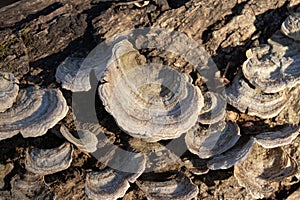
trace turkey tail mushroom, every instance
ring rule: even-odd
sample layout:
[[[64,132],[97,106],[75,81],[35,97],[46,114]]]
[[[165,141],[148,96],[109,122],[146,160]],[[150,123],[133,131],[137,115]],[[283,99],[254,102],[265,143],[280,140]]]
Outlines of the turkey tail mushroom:
[[[161,181],[153,181],[149,180],[141,181],[137,181],[137,184],[140,189],[144,192],[149,200],[155,200],[166,199],[179,200],[184,199],[186,200],[191,199],[196,197],[199,191],[198,187],[192,183],[192,181],[187,176],[180,172],[176,172],[178,173],[173,173],[170,177],[164,178],[164,176],[162,173],[162,177],[165,179]],[[157,176],[157,175],[161,177],[161,175],[157,174],[154,175]]]
[[[240,72],[234,79],[232,85],[226,89],[227,100],[229,104],[236,108],[245,114],[246,110],[248,115],[257,116],[263,118],[263,119],[270,118],[277,116],[284,107],[287,100],[287,98],[283,92],[281,92],[270,94],[263,93],[263,92],[250,86],[245,79],[243,79]]]
[[[281,148],[265,149],[254,143],[252,151],[249,155],[246,160],[234,166],[234,175],[238,181],[240,185],[246,188],[247,192],[251,194],[255,198],[266,198],[276,190],[279,186],[279,181],[284,179],[297,173],[298,169],[297,162],[292,158],[284,151]]]
[[[20,90],[15,103],[12,107],[4,112],[0,113],[0,140],[2,140],[14,136],[20,132],[23,137],[37,137],[45,134],[49,128],[51,128],[55,125],[62,119],[67,115],[68,109],[67,103],[62,94],[58,89],[41,89],[34,87],[28,87],[28,88]]]
[[[87,174],[86,179],[85,188],[85,192],[89,198],[97,200],[100,199],[117,199],[123,197],[130,186],[129,182],[131,183],[135,182],[138,177],[143,173],[145,169],[145,165],[146,161],[143,155],[137,155],[133,157],[128,162],[124,164],[124,171],[118,171],[108,167],[100,171],[94,171]],[[136,173],[129,173],[126,171],[132,171],[133,169]],[[135,165],[138,164],[138,166]]]
[[[200,158],[205,159],[222,153],[233,147],[240,137],[240,131],[238,125],[232,122],[226,122],[222,121],[215,124],[213,124],[208,127],[198,124],[196,125],[188,131],[185,137],[185,141],[189,151],[199,156]]]
[[[244,75],[251,84],[266,93],[276,93],[282,91],[286,88],[291,88],[300,83],[300,57],[297,51],[285,52],[291,55],[284,55],[280,52],[276,52],[271,45],[267,44],[256,48],[250,49],[246,52],[248,58],[243,64],[242,69]]]
[[[300,41],[300,14],[299,12],[295,12],[287,17],[285,21],[282,23],[281,30],[286,36],[293,39],[293,40]]]
[[[47,185],[46,185],[42,176],[28,172],[24,173],[26,174],[18,174],[14,176],[10,182],[11,184],[11,188],[10,195],[9,199],[20,199],[24,200],[31,199],[40,199],[49,200],[54,199],[54,194]]]
[[[178,138],[182,134],[191,128],[196,122],[201,109],[203,106],[203,98],[199,88],[191,84],[186,76],[177,72],[169,67],[160,65],[145,65],[145,57],[139,54],[128,40],[122,40],[113,47],[112,55],[100,84],[99,89],[99,95],[107,111],[113,116],[120,127],[133,137],[140,138],[154,138],[158,140]]]
[[[223,120],[225,120],[226,112],[226,101],[224,97],[220,94],[219,94],[212,92],[207,92],[203,94],[204,98],[204,106],[201,111],[198,121],[202,124],[213,124]]]
[[[105,199],[110,199],[114,200],[123,197],[130,186],[128,181],[127,181],[126,177],[110,168],[105,169],[105,170],[97,172],[91,172],[87,174],[86,179],[85,188],[85,192],[89,198],[94,199],[92,200]]]
[[[61,134],[70,142],[72,143],[80,149],[80,150],[88,152],[95,152],[97,149],[98,140],[96,135],[90,131],[88,130],[77,130],[78,136],[78,138],[73,135],[72,134],[63,124],[60,129]]]
[[[14,76],[13,74],[9,73],[0,72],[0,102],[1,106],[0,108],[0,112],[4,112],[5,111],[12,106],[16,99],[19,91],[18,81]]]
[[[274,130],[260,133],[254,136],[256,138],[256,142],[260,145],[265,148],[274,148],[290,144],[300,133],[300,127],[298,126],[292,126],[284,125],[286,126],[275,127],[276,129]]]
[[[71,165],[72,159],[73,148],[70,143],[65,143],[60,146],[56,148],[52,149],[38,149],[36,148],[32,149],[28,149],[26,152],[25,167],[27,171],[37,174],[41,175],[41,176],[55,173],[66,169]]]
[[[83,58],[79,58],[67,57],[57,68],[55,76],[57,82],[61,83],[62,87],[63,88],[69,90],[73,92],[87,91],[91,89],[90,81],[90,77],[89,77],[91,69],[81,69],[81,65],[82,65],[84,59]]]

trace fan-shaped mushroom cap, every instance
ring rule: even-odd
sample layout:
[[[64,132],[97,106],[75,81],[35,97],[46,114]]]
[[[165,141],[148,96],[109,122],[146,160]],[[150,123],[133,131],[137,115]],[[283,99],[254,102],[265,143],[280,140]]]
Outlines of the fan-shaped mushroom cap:
[[[223,169],[227,169],[243,161],[248,155],[251,152],[254,141],[253,137],[249,139],[241,137],[239,141],[232,148],[225,152],[221,154],[215,156],[208,160],[207,163],[208,168],[214,170]]]
[[[119,146],[114,145],[115,137],[114,133],[109,132],[98,123],[91,123],[83,122],[77,119],[75,119],[74,124],[76,128],[79,132],[79,140],[81,141],[76,141],[77,144],[74,143],[77,147],[84,151],[90,151],[95,159],[97,159],[97,167],[103,168],[106,167],[108,162],[114,157],[115,151],[118,147]],[[71,139],[70,142],[73,142],[73,139]],[[86,137],[88,138],[83,138]],[[91,143],[88,142],[90,141]],[[93,150],[96,149],[95,151]]]
[[[137,184],[139,187],[146,195],[148,200],[169,199],[175,199],[173,200],[185,199],[187,200],[196,197],[199,191],[198,187],[192,183],[192,181],[186,176],[183,173],[179,172],[174,175],[166,178],[166,180],[158,181],[160,182],[154,181],[137,181]]]
[[[203,106],[203,98],[200,89],[191,84],[186,76],[177,72],[169,67],[160,65],[145,65],[145,59],[132,45],[128,40],[123,40],[113,46],[112,56],[102,79],[102,83],[99,87],[99,94],[106,109],[115,119],[120,127],[133,137],[141,138],[170,139],[178,137],[192,127],[196,122],[201,109]]]
[[[19,88],[18,84],[18,80],[15,78],[13,74],[9,73],[0,72],[0,103],[1,107],[0,108],[0,112],[3,112],[12,106],[15,101],[18,94]]]
[[[251,88],[249,84],[242,78],[240,73],[234,78],[233,83],[230,87],[226,88],[227,99],[229,104],[236,108],[240,111],[244,113],[248,110],[247,114],[260,117],[265,119],[266,118],[271,118],[277,116],[284,107],[286,102],[287,98],[283,92],[271,94],[266,94],[256,89]]]
[[[24,173],[26,174],[18,174],[12,178],[11,182],[11,199],[20,199],[24,200],[35,199],[45,199],[45,200],[49,199],[54,199],[54,193],[50,192],[44,181],[43,177],[40,176],[36,174],[28,173]]]
[[[100,80],[103,74],[111,55],[112,49],[115,43],[116,43],[120,40],[113,41],[109,40],[104,43],[102,43],[92,50],[89,54],[85,59],[81,58],[71,57],[66,58],[58,67],[56,73],[56,78],[57,82],[61,82],[63,88],[70,90],[73,92],[87,91],[91,89],[90,78],[90,73],[93,71],[95,74],[97,79]]]
[[[276,190],[277,184],[276,182],[293,175],[297,172],[297,165],[296,161],[286,154],[281,148],[265,149],[255,144],[251,153],[246,160],[239,164],[235,165],[234,170],[234,175],[237,179],[239,184],[244,187],[254,198],[262,198],[267,197],[271,193]]]
[[[203,95],[204,97],[204,106],[201,111],[198,121],[203,124],[213,124],[225,119],[226,111],[226,102],[224,98],[219,94],[211,92],[207,92]]]
[[[299,12],[295,12],[287,17],[285,21],[282,23],[281,30],[285,35],[297,41],[299,41],[300,39],[300,14]]]
[[[96,135],[88,130],[79,130],[77,131],[78,135],[79,138],[77,138],[70,133],[68,129],[64,126],[62,125],[60,129],[61,134],[70,142],[77,146],[80,150],[88,152],[95,152],[97,149],[98,140]]]
[[[81,67],[81,63],[82,65],[84,59],[82,58],[67,57],[57,68],[55,76],[57,82],[61,82],[62,86],[62,88],[69,90],[73,91],[71,92],[87,91],[91,89],[90,81],[90,77],[89,77],[91,69],[82,69]]]
[[[140,173],[133,175],[128,173],[120,172],[111,168],[107,168],[103,170],[98,172],[91,172],[87,174],[86,178],[85,191],[88,197],[92,199],[117,199],[123,197],[128,189],[130,187],[129,182],[133,182],[137,179],[140,174]]]
[[[274,93],[279,92],[287,88],[293,87],[300,82],[300,55],[298,54],[299,50],[295,51],[286,52],[287,55],[283,55],[279,52],[276,52],[271,45],[264,45],[251,49],[249,49],[246,53],[248,59],[244,62],[242,67],[244,76],[248,79],[251,84],[266,93]]]
[[[189,150],[193,153],[197,155],[201,158],[205,159],[222,153],[233,147],[238,140],[240,136],[240,131],[238,125],[229,121],[227,123],[223,121],[213,124],[208,127],[206,127],[200,124],[196,125],[188,131],[185,137],[186,144]]]
[[[257,143],[265,148],[274,148],[286,145],[291,143],[300,133],[300,127],[298,126],[287,126],[288,125],[278,128],[279,130],[270,131],[261,133],[255,136],[256,140]]]
[[[38,148],[31,149],[26,151],[25,168],[29,171],[36,174],[42,175],[46,175],[51,174],[67,169],[70,165],[72,161],[72,158],[73,148],[70,143],[65,143],[60,146],[56,148],[52,149],[36,149]]]
[[[16,103],[8,110],[6,112],[0,113],[0,140],[2,140],[13,136],[20,132],[24,137],[35,137],[40,136],[46,133],[48,129],[52,127],[63,118],[65,117],[68,111],[68,107],[65,99],[60,91],[56,89],[39,89],[34,87],[30,87],[20,91],[17,98]]]
[[[87,174],[86,179],[85,191],[88,197],[92,199],[117,199],[123,197],[130,186],[129,183],[124,176],[123,176],[117,172],[111,169],[106,169],[106,170],[99,172],[92,172]]]

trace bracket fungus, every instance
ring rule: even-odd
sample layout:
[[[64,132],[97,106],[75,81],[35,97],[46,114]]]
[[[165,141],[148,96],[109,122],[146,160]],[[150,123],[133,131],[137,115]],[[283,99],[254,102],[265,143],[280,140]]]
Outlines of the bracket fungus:
[[[204,106],[201,111],[198,121],[202,124],[213,124],[223,120],[225,120],[226,110],[226,102],[224,97],[220,94],[219,94],[212,92],[207,92],[203,94],[204,100]]]
[[[111,168],[107,168],[101,171],[94,171],[87,174],[86,179],[85,187],[85,191],[88,197],[92,199],[117,199],[123,197],[130,186],[129,182],[134,183],[140,174],[142,173],[131,175],[128,173],[120,172]]]
[[[16,100],[16,103],[10,108],[4,112],[0,113],[0,140],[12,137],[20,132],[23,137],[35,137],[40,136],[46,133],[48,129],[53,127],[55,125],[62,119],[67,115],[68,109],[67,103],[62,94],[58,89],[42,89],[35,87],[28,87],[28,88],[20,90]]]
[[[28,149],[26,152],[25,167],[27,171],[40,175],[46,175],[55,173],[66,169],[71,165],[72,159],[73,148],[70,143],[63,143],[62,145],[56,148],[52,149],[38,149],[36,148],[32,149]]]
[[[131,183],[136,182],[137,186],[142,190],[148,199],[191,199],[196,197],[199,191],[188,176],[178,171],[184,165],[188,173],[199,174],[205,174],[210,170],[227,169],[234,166],[234,175],[240,184],[255,198],[261,198],[266,197],[278,186],[278,182],[299,172],[297,161],[280,148],[291,143],[299,134],[299,120],[291,126],[285,123],[282,128],[275,117],[284,117],[289,110],[286,105],[294,101],[296,105],[292,116],[297,116],[300,112],[298,107],[300,76],[300,69],[299,44],[293,40],[299,40],[299,19],[297,14],[288,18],[282,26],[282,33],[277,33],[264,45],[250,49],[246,53],[247,59],[230,87],[226,88],[226,101],[243,113],[263,119],[275,118],[275,129],[264,130],[259,133],[249,136],[241,134],[237,124],[226,119],[225,99],[219,90],[211,90],[202,94],[200,87],[194,85],[187,72],[181,73],[175,68],[158,64],[150,64],[146,62],[146,57],[133,47],[134,40],[131,36],[108,42],[106,47],[95,48],[86,59],[76,58],[67,58],[58,68],[56,72],[56,80],[62,83],[62,87],[74,92],[91,90],[90,74],[93,70],[99,83],[97,87],[99,97],[105,109],[113,118],[121,130],[115,136],[115,144],[105,137],[108,134],[96,134],[92,131],[79,128],[79,138],[74,137],[66,127],[62,126],[61,131],[64,137],[83,151],[90,152],[102,163],[98,170],[87,173],[85,185],[85,192],[90,199],[116,199],[124,196]],[[180,138],[186,132],[183,148],[187,147],[193,155],[187,153],[188,158],[184,161],[167,148],[169,141],[159,141]],[[44,174],[55,171],[48,166],[37,166],[37,160],[47,163],[36,153],[38,160],[27,152],[25,165],[28,170]],[[68,151],[63,151],[62,156],[54,160],[67,167],[69,157]],[[140,49],[137,44],[143,43],[142,38],[136,38],[135,45]],[[173,175],[166,177],[172,170],[176,171]],[[142,175],[147,169],[152,173]],[[192,50],[184,54],[194,54]],[[171,44],[164,50],[173,45],[177,48],[176,44]],[[205,63],[203,69],[210,66]],[[153,175],[153,179],[144,178]],[[125,132],[129,135],[118,135]]]
[[[98,140],[96,135],[90,131],[89,130],[79,129],[77,130],[78,136],[80,138],[75,137],[66,127],[62,125],[60,129],[61,134],[70,142],[72,143],[80,149],[80,150],[88,152],[95,152],[97,149]]]
[[[228,102],[233,106],[242,112],[248,111],[247,114],[257,116],[264,119],[279,116],[282,110],[290,110],[286,106],[286,102],[290,102],[290,98],[294,96],[290,94],[300,83],[300,68],[299,45],[297,41],[299,40],[299,23],[300,19],[299,13],[294,13],[288,17],[282,25],[281,32],[277,31],[268,41],[268,43],[250,49],[246,52],[247,60],[243,63],[242,68],[243,77],[240,72],[234,80],[232,85],[226,89]],[[297,120],[290,119],[286,120],[283,121],[295,123]]]
[[[82,65],[84,59],[82,58],[67,57],[57,68],[55,76],[57,82],[61,82],[62,88],[69,90],[73,92],[86,91],[90,90],[91,86],[89,80],[90,69],[81,69],[81,63]]]
[[[278,130],[263,132],[256,135],[255,134],[256,141],[258,144],[265,148],[274,148],[290,144],[300,133],[300,127],[298,126],[284,126],[282,127],[276,129]]]
[[[92,199],[117,199],[124,196],[129,187],[130,187],[129,183],[123,175],[113,170],[114,169],[106,169],[106,170],[98,172],[92,172],[87,174],[86,179],[85,191],[88,197]]]
[[[185,137],[186,144],[190,152],[191,152],[199,156],[200,158],[205,159],[222,153],[233,147],[240,137],[240,131],[238,125],[234,123],[221,121],[215,124],[213,124],[208,127],[203,126],[198,124],[196,125],[188,131]]]
[[[54,195],[53,192],[51,192],[49,187],[45,184],[43,177],[39,176],[39,175],[28,172],[24,174],[18,174],[14,176],[10,182],[11,184],[10,199],[20,199],[24,200],[35,199],[42,199],[49,200],[54,199]]]
[[[267,94],[257,89],[252,88],[243,77],[240,72],[234,79],[232,85],[226,89],[227,99],[229,104],[230,104],[245,114],[246,110],[248,115],[257,116],[263,118],[263,119],[270,118],[277,116],[284,107],[286,100],[285,94],[282,91],[281,93]]]
[[[241,186],[245,187],[248,192],[255,198],[260,198],[269,197],[267,196],[273,193],[278,185],[278,181],[282,180],[287,177],[291,176],[297,173],[298,169],[297,162],[292,158],[284,151],[281,148],[265,149],[254,143],[252,150],[247,159],[240,163],[234,166],[234,175],[238,181]]]
[[[297,41],[300,41],[300,14],[299,12],[295,12],[287,17],[285,21],[282,23],[281,30],[285,35]]]
[[[142,180],[137,182],[138,187],[143,191],[149,200],[168,199],[172,199],[177,200],[184,199],[188,200],[196,197],[199,191],[198,187],[192,183],[192,181],[187,176],[180,172],[176,172],[171,175],[172,176],[167,177],[166,178],[164,174],[155,174],[155,176],[160,176],[160,178],[163,177],[163,181]]]
[[[103,44],[99,45],[89,53],[89,56],[85,58],[71,57],[67,57],[58,67],[56,71],[55,77],[57,82],[61,83],[63,88],[69,90],[73,92],[78,92],[89,91],[92,87],[90,83],[90,75],[93,70],[98,80],[100,80],[103,75],[105,69],[107,65],[107,63],[111,56],[112,49],[114,45],[119,40],[112,42],[112,44]]]
[[[107,167],[100,171],[94,171],[87,174],[86,179],[85,187],[85,191],[88,197],[92,199],[116,199],[124,196],[129,187],[130,187],[129,182],[131,183],[135,182],[138,177],[145,171],[146,163],[146,159],[144,155],[139,153],[128,153],[125,155],[121,153],[125,152],[117,152],[118,155],[123,155],[121,157],[114,155],[110,158],[109,162],[106,163]],[[123,150],[117,149],[115,151],[121,151]],[[117,169],[120,168],[120,170]]]
[[[245,160],[251,151],[254,143],[254,138],[250,138],[250,139],[242,137],[241,137],[239,141],[230,149],[221,154],[217,155],[213,157],[207,161],[207,167],[212,170],[225,169],[227,169]]]
[[[287,88],[293,87],[300,82],[300,78],[299,67],[300,58],[297,51],[292,51],[295,53],[292,55],[284,56],[274,50],[272,45],[263,45],[262,46],[250,49],[246,52],[248,59],[244,62],[242,67],[244,75],[251,84],[266,93],[274,93],[279,92]],[[291,54],[291,52],[288,53]]]
[[[15,101],[18,94],[19,88],[18,84],[18,80],[15,78],[13,74],[9,73],[0,72],[0,102],[1,106],[0,108],[0,112],[4,112],[5,111],[12,106]]]
[[[128,40],[123,40],[113,46],[112,56],[101,80],[102,82],[99,87],[99,95],[106,109],[115,119],[120,127],[133,137],[142,138],[155,138],[156,140],[177,138],[192,127],[196,122],[201,109],[203,106],[203,98],[200,89],[190,83],[186,76],[177,72],[169,67],[160,65],[145,65],[145,58],[136,51]]]

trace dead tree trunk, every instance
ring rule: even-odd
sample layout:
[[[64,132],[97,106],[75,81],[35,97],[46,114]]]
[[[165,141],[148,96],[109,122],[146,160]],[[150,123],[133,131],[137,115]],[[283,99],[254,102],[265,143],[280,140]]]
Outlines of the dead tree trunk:
[[[294,6],[293,2],[289,5],[287,0],[258,1],[254,0],[229,0],[225,2],[220,0],[216,1],[211,0],[169,1],[169,8],[164,7],[154,1],[144,7],[140,7],[126,1],[95,0],[91,1],[79,0],[31,0],[18,2],[0,9],[0,70],[13,72],[22,82],[49,85],[54,81],[55,70],[59,63],[67,56],[73,54],[84,56],[99,42],[121,31],[143,27],[158,27],[171,29],[183,32],[204,46],[213,57],[221,71],[229,62],[229,72],[234,72],[245,58],[245,50],[251,46],[265,41],[275,30],[279,29],[280,25],[286,16],[288,6]]]

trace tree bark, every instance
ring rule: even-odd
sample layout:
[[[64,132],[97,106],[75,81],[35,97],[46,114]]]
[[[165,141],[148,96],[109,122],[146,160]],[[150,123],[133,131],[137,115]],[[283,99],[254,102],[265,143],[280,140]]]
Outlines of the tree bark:
[[[230,72],[234,72],[245,58],[245,52],[250,46],[265,42],[268,37],[281,26],[280,25],[287,15],[288,0],[280,0],[261,1],[253,0],[235,0],[219,1],[205,0],[199,1],[195,0],[189,1],[169,1],[170,6],[166,9],[152,0],[149,5],[140,8],[127,1],[95,0],[91,1],[77,0],[30,0],[18,2],[0,9],[0,70],[5,71],[11,71],[19,78],[29,75],[36,76],[40,73],[41,77],[32,82],[39,84],[50,84],[54,77],[55,69],[62,60],[67,56],[74,54],[83,56],[99,42],[104,40],[119,32],[136,28],[147,27],[156,27],[172,29],[185,33],[193,39],[205,46],[206,50],[210,53],[221,70],[229,63]],[[47,74],[47,80],[42,82],[43,75]],[[295,6],[297,1],[290,5]]]

